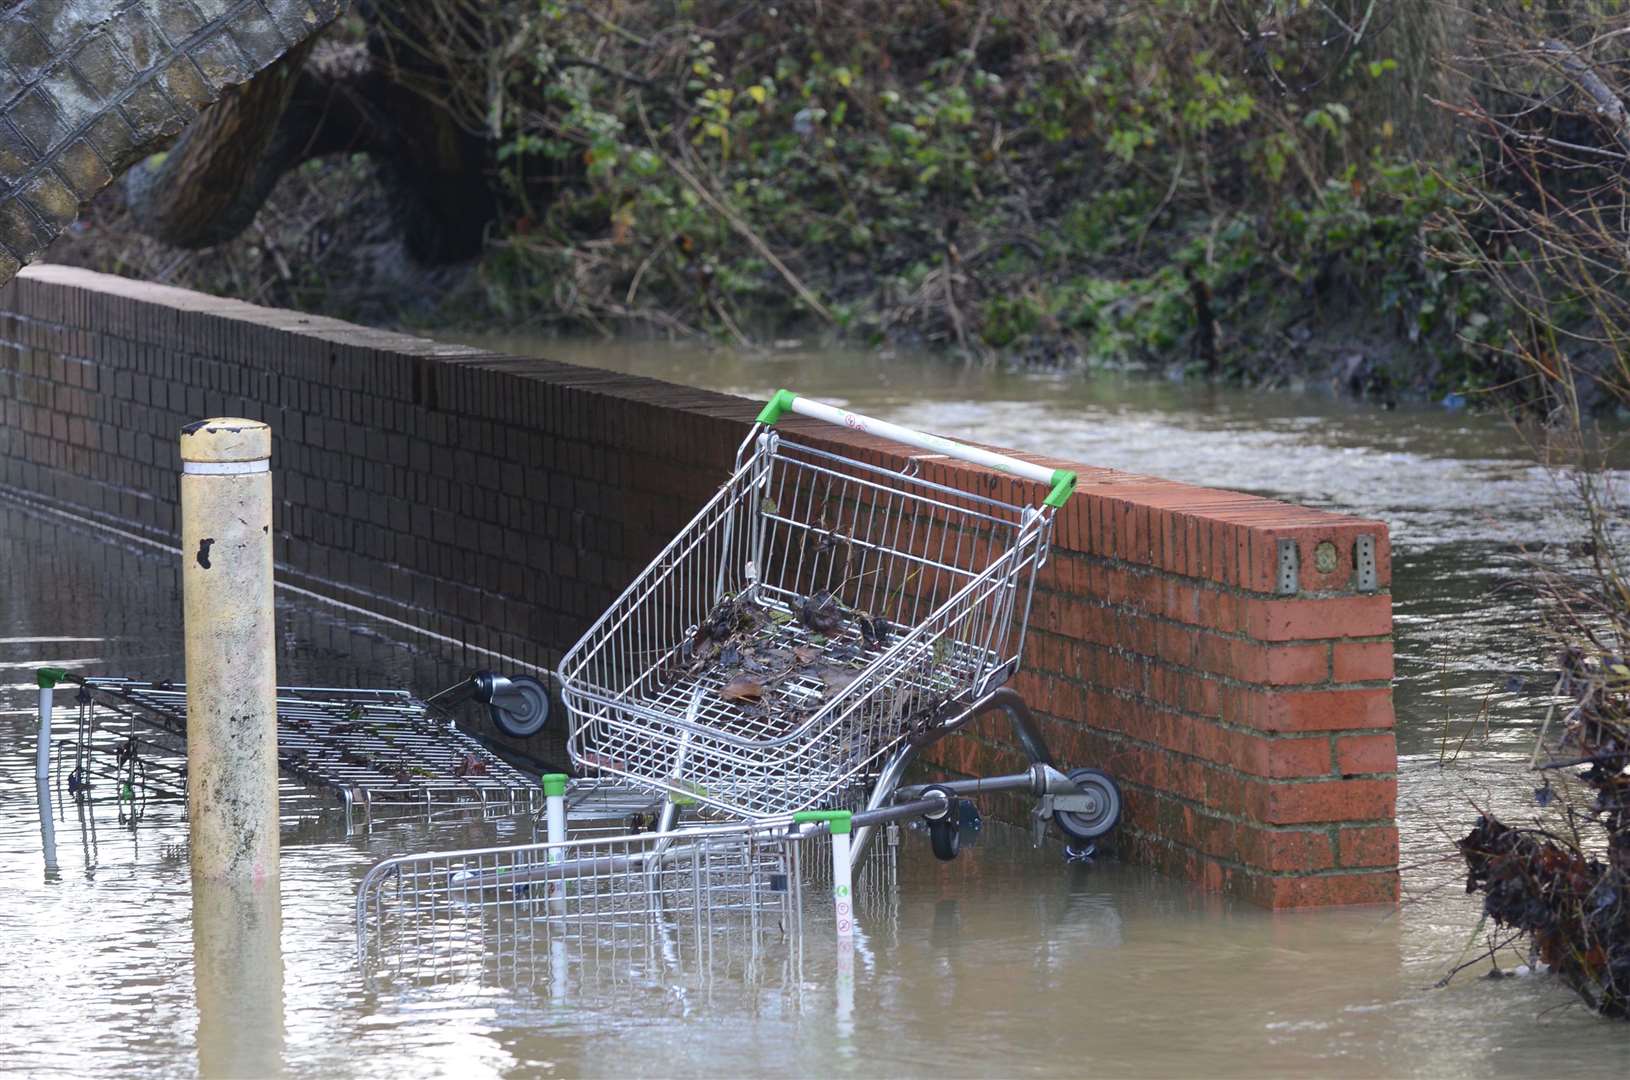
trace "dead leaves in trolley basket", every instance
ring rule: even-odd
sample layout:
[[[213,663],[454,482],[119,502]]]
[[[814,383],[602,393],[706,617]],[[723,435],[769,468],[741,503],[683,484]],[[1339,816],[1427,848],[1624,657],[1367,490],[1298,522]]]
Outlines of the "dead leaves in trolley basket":
[[[729,727],[761,737],[790,733],[857,681],[866,665],[897,636],[897,629],[885,618],[849,608],[830,592],[822,590],[792,605],[792,612],[759,605],[740,593],[725,598],[697,625],[663,671],[664,683],[683,678],[714,685],[717,699],[731,705]]]
[[[762,702],[765,691],[764,683],[748,675],[739,675],[724,685],[719,691],[719,696],[728,701],[756,704]]]

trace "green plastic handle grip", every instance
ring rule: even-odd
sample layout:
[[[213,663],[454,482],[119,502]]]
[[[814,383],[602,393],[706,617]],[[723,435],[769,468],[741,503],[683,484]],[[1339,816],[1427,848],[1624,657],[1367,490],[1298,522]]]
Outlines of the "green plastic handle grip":
[[[852,810],[810,810],[797,812],[793,816],[794,822],[799,824],[826,823],[831,834],[849,834],[852,829]]]
[[[1044,504],[1056,509],[1062,508],[1073,493],[1077,482],[1077,474],[1069,470],[1058,469],[1053,471],[1052,486],[1048,496],[1044,500]]]
[[[768,425],[773,425],[778,422],[785,413],[791,410],[794,401],[798,395],[788,389],[779,389],[769,400],[765,405],[758,416],[756,422]]]

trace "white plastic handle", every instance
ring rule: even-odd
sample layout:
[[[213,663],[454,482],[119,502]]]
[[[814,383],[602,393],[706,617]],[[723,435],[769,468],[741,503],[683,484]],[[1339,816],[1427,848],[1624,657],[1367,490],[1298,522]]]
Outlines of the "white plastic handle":
[[[1044,503],[1055,508],[1062,506],[1074,489],[1077,475],[1070,470],[1053,469],[855,413],[782,389],[768,402],[757,418],[760,423],[773,424],[787,411],[857,431],[882,437],[1048,485],[1052,488]]]
[[[793,398],[790,408],[793,412],[867,434],[871,434],[909,445],[938,452],[959,459],[1046,484],[1053,484],[1055,470],[997,453],[859,414],[799,395]]]

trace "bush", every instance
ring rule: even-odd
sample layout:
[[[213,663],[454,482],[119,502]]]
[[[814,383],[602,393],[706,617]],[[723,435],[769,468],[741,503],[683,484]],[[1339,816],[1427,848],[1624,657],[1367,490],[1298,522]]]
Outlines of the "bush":
[[[1423,126],[1417,99],[1394,86],[1419,74],[1420,61],[1389,51],[1427,37],[1428,8],[1392,3],[1388,25],[1365,23],[1371,4],[1219,5],[1203,0],[1060,4],[1029,0],[903,0],[899,3],[790,1],[772,6],[696,0],[686,3],[554,4],[472,40],[509,37],[496,94],[467,89],[471,123],[493,124],[514,212],[485,270],[494,304],[519,318],[608,329],[629,321],[740,338],[805,328],[812,321],[853,337],[958,344],[971,353],[1024,349],[1038,338],[1064,338],[1096,360],[1126,362],[1184,354],[1213,369],[1227,365],[1216,349],[1248,351],[1262,300],[1278,311],[1285,279],[1315,293],[1332,275],[1365,288],[1381,263],[1425,281],[1417,194],[1426,181],[1398,166]],[[1371,292],[1402,309],[1402,278]],[[494,80],[491,63],[446,64]],[[1255,6],[1268,14],[1242,28],[1239,13]],[[1208,317],[1222,333],[1200,333]]]

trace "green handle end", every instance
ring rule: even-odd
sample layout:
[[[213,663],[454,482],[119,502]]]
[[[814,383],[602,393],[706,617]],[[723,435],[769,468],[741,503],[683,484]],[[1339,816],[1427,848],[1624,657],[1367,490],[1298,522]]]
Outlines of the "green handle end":
[[[756,422],[767,425],[774,425],[787,411],[791,410],[794,401],[798,395],[788,389],[779,389],[768,401],[758,416]]]
[[[1043,504],[1057,509],[1062,507],[1074,491],[1077,481],[1077,474],[1072,471],[1060,469],[1054,471],[1052,475],[1052,489]]]
[[[811,810],[798,812],[793,815],[794,822],[799,824],[826,823],[831,834],[849,834],[852,830],[852,810]]]
[[[669,800],[675,807],[687,807],[697,805],[701,798],[707,795],[707,789],[699,783],[675,778],[674,782],[676,786],[670,789]]]
[[[553,797],[564,796],[567,788],[568,778],[567,774],[553,773],[541,775],[540,781],[546,796]]]
[[[68,673],[65,669],[49,667],[38,669],[36,675],[38,688],[47,689],[53,688],[68,677]]]

